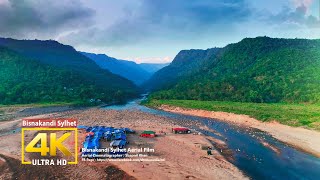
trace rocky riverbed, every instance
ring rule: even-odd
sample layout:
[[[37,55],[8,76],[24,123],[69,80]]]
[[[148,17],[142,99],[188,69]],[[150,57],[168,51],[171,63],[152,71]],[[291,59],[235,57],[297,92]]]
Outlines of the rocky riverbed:
[[[58,117],[77,118],[80,125],[90,126],[101,125],[105,126],[126,127],[136,130],[138,133],[127,136],[131,147],[146,146],[155,148],[155,153],[151,154],[149,158],[158,158],[165,159],[165,161],[153,162],[144,161],[132,162],[85,162],[79,161],[78,165],[68,166],[67,168],[51,167],[42,169],[43,173],[46,174],[46,178],[55,177],[57,171],[65,178],[75,179],[84,178],[97,179],[111,177],[111,170],[116,172],[114,177],[123,177],[126,179],[186,179],[208,179],[209,177],[215,179],[248,179],[245,175],[221,155],[220,150],[213,149],[213,156],[207,156],[204,147],[211,146],[215,139],[210,138],[202,134],[189,134],[185,135],[172,133],[171,128],[179,126],[202,126],[198,122],[185,119],[179,120],[138,111],[124,111],[106,110],[95,108],[75,110],[64,110],[60,112],[38,115],[37,118]],[[15,132],[0,137],[0,153],[1,151],[0,168],[6,173],[0,174],[0,179],[7,177],[22,177],[26,179],[35,178],[39,170],[33,166],[22,166],[15,162],[20,160],[21,136],[19,132]],[[0,122],[1,131],[9,130],[13,126],[19,126],[21,122],[20,118],[13,121]],[[159,136],[153,139],[139,137],[139,133],[145,130],[154,130]],[[84,136],[79,130],[79,147]],[[224,143],[216,140],[215,144],[222,148]],[[24,176],[19,176],[24,173]]]

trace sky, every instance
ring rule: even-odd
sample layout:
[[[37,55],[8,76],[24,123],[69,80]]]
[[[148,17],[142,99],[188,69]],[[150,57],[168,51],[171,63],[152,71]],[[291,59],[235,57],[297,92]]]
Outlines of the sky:
[[[163,63],[170,62],[181,49],[205,49],[215,47],[222,47],[230,43],[235,43],[246,37],[266,36],[284,38],[304,38],[313,39],[320,38],[320,7],[319,0],[58,0],[0,0],[0,37],[7,37],[19,39],[53,39],[65,44],[71,45],[80,51],[105,54],[120,59],[130,60],[140,63],[146,62],[153,63]]]

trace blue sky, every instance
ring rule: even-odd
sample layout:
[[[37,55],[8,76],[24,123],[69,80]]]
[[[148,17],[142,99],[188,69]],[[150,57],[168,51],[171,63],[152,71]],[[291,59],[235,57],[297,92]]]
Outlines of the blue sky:
[[[73,46],[78,50],[97,53],[103,53],[118,58],[132,60],[139,62],[170,62],[181,49],[204,49],[214,47],[222,47],[230,43],[237,42],[246,37],[266,36],[288,38],[320,38],[319,6],[319,0],[63,0],[59,1],[53,0],[28,0],[24,1],[18,0],[0,0],[0,36],[22,39],[53,39]]]

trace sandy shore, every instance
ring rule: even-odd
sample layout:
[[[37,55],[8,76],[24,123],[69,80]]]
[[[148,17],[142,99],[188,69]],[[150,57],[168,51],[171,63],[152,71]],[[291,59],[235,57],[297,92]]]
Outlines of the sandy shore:
[[[241,126],[255,128],[266,132],[270,134],[275,138],[289,145],[306,152],[314,155],[320,158],[320,132],[318,132],[298,127],[292,127],[280,124],[276,122],[262,122],[250,117],[246,115],[240,115],[231,113],[221,112],[217,112],[201,110],[192,109],[177,107],[166,105],[160,105],[159,109],[170,112],[196,116],[209,118],[213,118],[218,120],[227,122]]]
[[[80,160],[78,165],[63,167],[55,166],[48,168],[37,168],[37,166],[24,166],[20,164],[21,136],[20,132],[0,136],[0,171],[4,172],[0,177],[0,179],[9,177],[19,179],[41,178],[48,179],[52,178],[69,179],[167,179],[248,179],[244,174],[222,156],[219,150],[213,149],[213,156],[207,156],[203,147],[212,146],[207,136],[190,134],[184,135],[171,133],[171,128],[177,126],[186,126],[192,123],[197,123],[190,120],[180,121],[137,111],[120,111],[106,110],[91,108],[92,109],[68,111],[42,115],[39,117],[70,117],[79,119],[79,124],[90,126],[99,125],[119,127],[127,127],[136,130],[136,134],[128,135],[129,147],[142,147],[147,146],[155,149],[155,153],[151,153],[149,158],[158,158],[165,159],[165,161],[153,162],[142,161],[138,162],[85,162]],[[21,120],[1,122],[0,125],[2,131],[10,130],[20,125]],[[139,137],[139,133],[145,130],[152,130],[157,132],[160,136],[153,139]],[[85,132],[79,130],[79,146],[83,140]],[[218,145],[223,147],[224,142],[219,142]],[[31,133],[28,137],[32,137]]]

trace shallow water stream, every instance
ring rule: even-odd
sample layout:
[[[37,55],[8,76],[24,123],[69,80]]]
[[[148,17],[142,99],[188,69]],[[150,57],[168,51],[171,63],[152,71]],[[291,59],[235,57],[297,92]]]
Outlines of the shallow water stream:
[[[152,114],[173,118],[179,120],[191,120],[199,122],[222,135],[222,137],[216,135],[217,133],[206,131],[207,135],[223,140],[227,139],[228,148],[232,150],[234,155],[234,160],[230,161],[252,179],[262,180],[263,179],[273,179],[290,180],[295,179],[318,180],[320,179],[320,159],[313,156],[297,150],[275,139],[266,133],[255,129],[247,129],[238,127],[227,123],[212,119],[177,114],[148,108],[139,104],[139,100],[131,101],[124,105],[115,105],[104,107],[104,109],[123,110],[137,110]],[[280,154],[262,144],[261,141],[266,142],[280,151]],[[189,127],[193,129],[198,127]],[[200,128],[196,130],[203,131]]]

